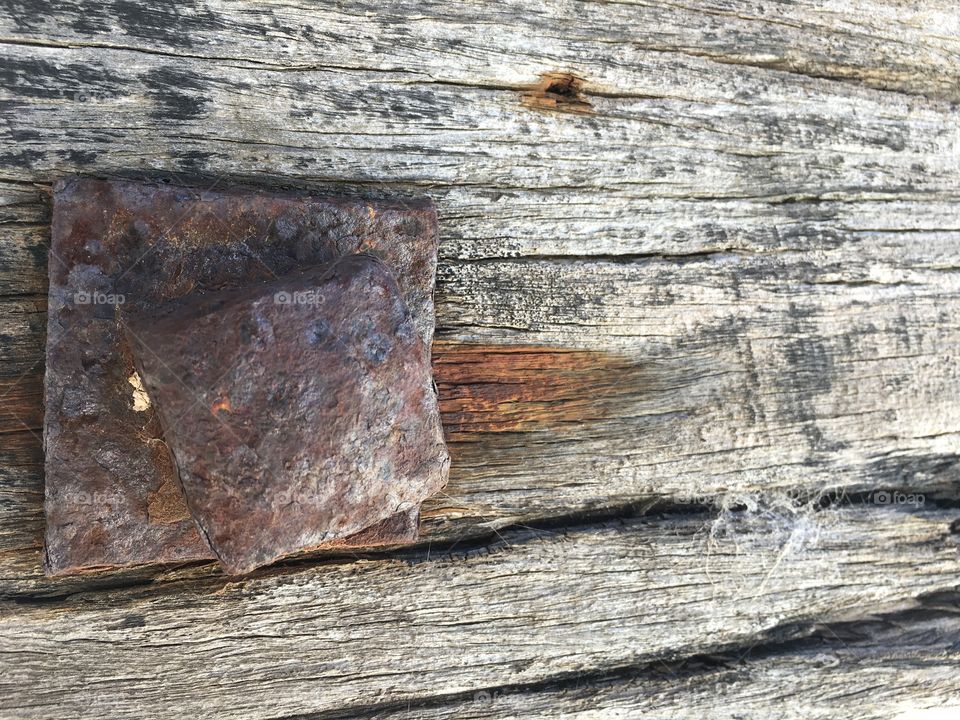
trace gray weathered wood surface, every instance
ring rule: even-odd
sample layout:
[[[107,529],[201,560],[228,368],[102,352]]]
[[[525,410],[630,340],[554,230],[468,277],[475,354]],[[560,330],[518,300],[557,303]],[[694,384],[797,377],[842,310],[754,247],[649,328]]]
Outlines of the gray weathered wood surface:
[[[960,406],[960,12],[953,1],[637,2],[440,3],[56,2],[5,0],[0,5],[0,710],[4,717],[476,717],[897,716],[956,704]],[[426,508],[422,544],[403,550],[304,557],[235,582],[208,565],[138,569],[48,581],[40,569],[43,482],[40,436],[50,184],[61,175],[160,177],[207,187],[239,182],[380,195],[432,195],[442,222],[435,365],[454,462],[450,487]],[[884,504],[878,492],[903,492],[909,502]]]

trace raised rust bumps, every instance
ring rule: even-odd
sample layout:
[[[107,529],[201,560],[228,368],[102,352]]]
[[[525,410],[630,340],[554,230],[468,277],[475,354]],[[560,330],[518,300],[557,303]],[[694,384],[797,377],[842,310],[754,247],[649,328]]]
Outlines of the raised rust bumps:
[[[197,560],[215,557],[187,508],[178,478],[178,468],[162,430],[156,403],[148,395],[137,372],[124,321],[185,296],[247,287],[254,283],[272,281],[306,267],[327,264],[342,256],[360,252],[376,255],[395,275],[399,291],[425,348],[429,348],[433,332],[433,288],[436,264],[436,215],[430,202],[386,202],[235,190],[215,192],[163,185],[75,178],[57,183],[54,194],[45,393],[46,538],[45,565],[54,574],[145,563]],[[380,544],[408,541],[416,537],[417,508],[409,509],[350,536],[331,540],[331,546]],[[309,428],[287,428],[301,433]]]

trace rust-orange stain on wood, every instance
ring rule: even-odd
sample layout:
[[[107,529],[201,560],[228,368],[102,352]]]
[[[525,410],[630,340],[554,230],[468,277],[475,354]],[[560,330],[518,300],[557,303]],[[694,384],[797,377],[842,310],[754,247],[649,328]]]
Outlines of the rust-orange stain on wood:
[[[550,72],[542,74],[539,81],[531,85],[521,93],[521,103],[531,109],[579,113],[592,113],[594,108],[583,91],[585,83],[583,78],[568,72]]]
[[[620,355],[604,352],[543,346],[515,345],[464,344],[446,341],[435,341],[433,349],[433,366],[443,424],[450,440],[465,440],[470,434],[513,432],[553,429],[608,417],[630,396],[635,396],[642,387],[642,373],[635,361]]]
[[[553,430],[612,416],[632,397],[643,390],[644,374],[635,360],[614,353],[557,347],[526,345],[470,344],[438,340],[433,345],[433,370],[439,393],[439,403],[445,431],[450,441],[467,441],[475,434]],[[18,381],[11,379],[0,385],[8,393],[0,413],[0,432],[11,433],[40,429],[42,422],[42,376],[29,376]],[[223,403],[212,408],[216,413],[228,409]]]

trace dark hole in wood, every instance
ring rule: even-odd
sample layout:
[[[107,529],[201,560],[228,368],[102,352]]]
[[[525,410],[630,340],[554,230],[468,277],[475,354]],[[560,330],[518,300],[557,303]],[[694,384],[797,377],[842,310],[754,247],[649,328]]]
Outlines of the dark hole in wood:
[[[584,79],[572,73],[566,72],[551,72],[542,75],[540,81],[534,84],[522,94],[521,100],[524,105],[535,109],[582,113],[592,112],[592,106],[583,92]]]

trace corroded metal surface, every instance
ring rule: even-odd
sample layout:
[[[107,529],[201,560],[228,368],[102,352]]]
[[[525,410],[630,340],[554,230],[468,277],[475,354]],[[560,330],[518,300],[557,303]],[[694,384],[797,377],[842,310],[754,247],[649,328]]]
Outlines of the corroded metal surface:
[[[137,367],[160,416],[166,441],[175,456],[188,507],[227,572],[243,573],[294,552],[348,536],[417,506],[445,484],[449,463],[432,382],[429,350],[419,335],[388,266],[369,255],[351,255],[321,267],[246,288],[199,295],[130,317],[124,322],[135,354]]]
[[[119,310],[134,314],[197,291],[229,289],[285,275],[298,268],[325,263],[348,253],[369,252],[383,259],[393,271],[421,338],[429,345],[433,330],[432,294],[436,265],[436,215],[430,202],[393,203],[261,193],[244,190],[214,192],[160,185],[72,178],[55,186],[51,253],[44,428],[47,526],[45,552],[47,571],[56,574],[95,568],[212,558],[186,507],[156,412],[139,386]]]

